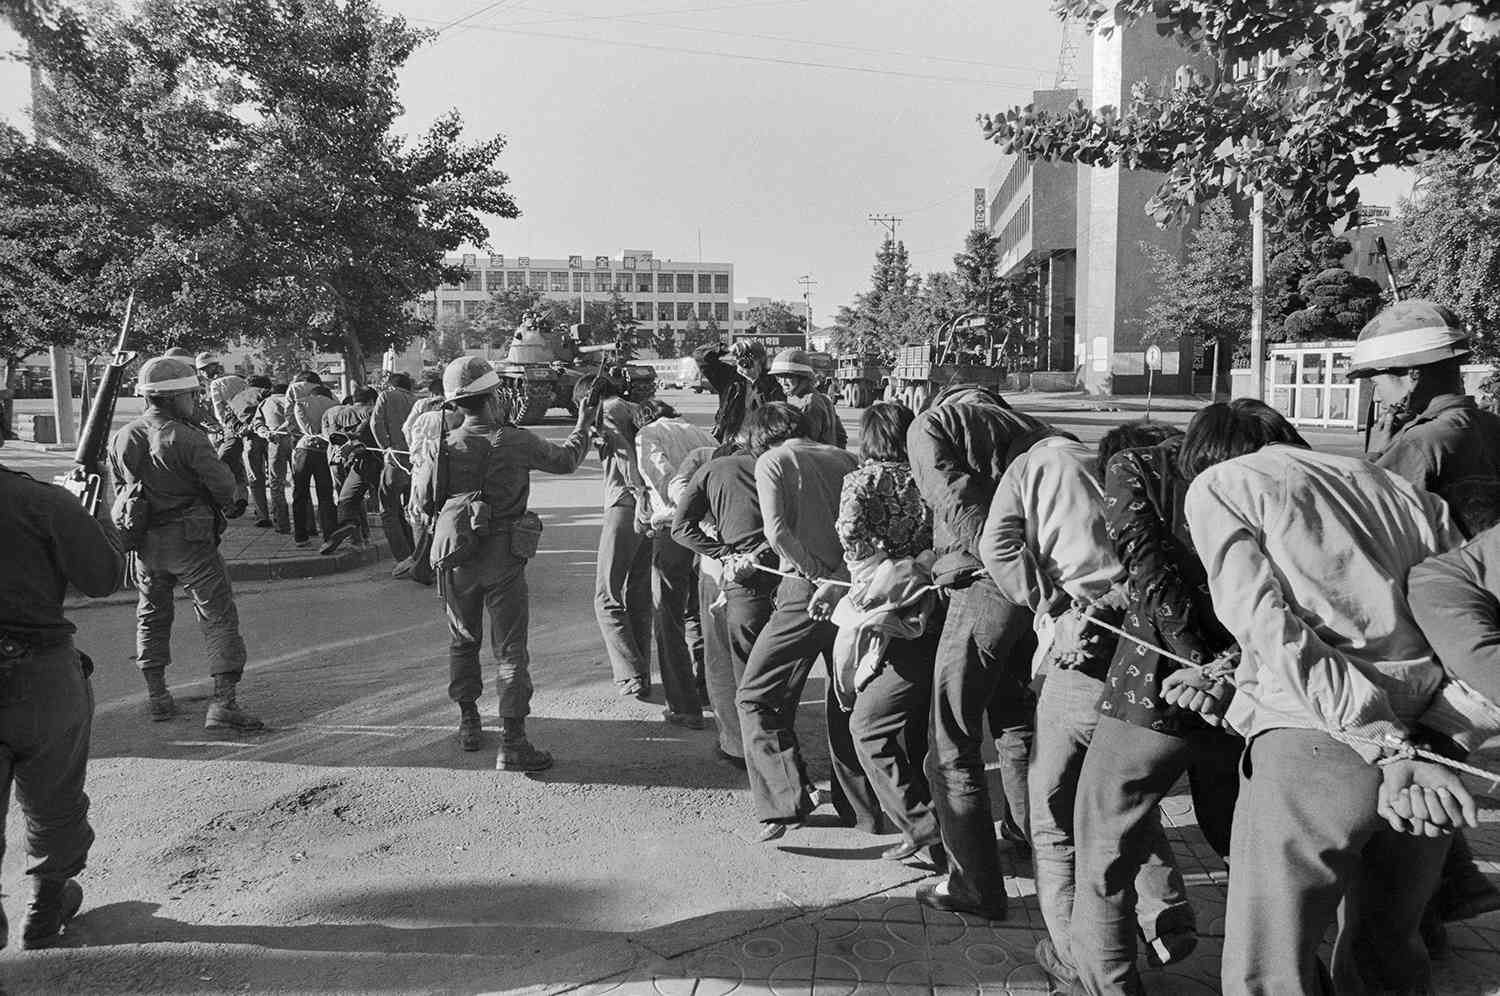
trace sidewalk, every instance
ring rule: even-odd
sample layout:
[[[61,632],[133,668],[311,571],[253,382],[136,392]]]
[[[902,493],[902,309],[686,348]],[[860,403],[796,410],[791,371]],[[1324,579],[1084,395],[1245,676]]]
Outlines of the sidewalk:
[[[1008,919],[996,924],[965,915],[932,911],[914,901],[915,882],[829,908],[806,910],[791,906],[773,913],[761,910],[678,923],[589,946],[533,969],[532,976],[551,980],[522,989],[525,996],[675,994],[698,996],[866,996],[1036,996],[1053,992],[1034,958],[1035,944],[1047,934],[1036,900],[1030,862],[1007,853],[1003,857],[1010,901]],[[1161,806],[1162,821],[1196,912],[1200,943],[1188,960],[1164,969],[1142,969],[1146,988],[1153,996],[1209,996],[1220,991],[1219,972],[1223,941],[1227,869],[1200,833],[1185,782]],[[1433,991],[1448,996],[1483,996],[1495,993],[1500,975],[1500,912],[1448,927],[1450,953],[1434,962]],[[1500,828],[1493,798],[1481,798],[1482,826],[1466,835],[1482,859],[1500,854]],[[1489,750],[1474,762],[1489,768],[1500,767],[1500,752]],[[1492,877],[1500,873],[1500,862],[1480,859],[1479,868]]]
[[[378,514],[369,513],[370,538],[364,545],[356,546],[347,541],[332,555],[319,555],[320,537],[313,537],[310,547],[298,548],[290,534],[281,534],[270,528],[257,528],[249,515],[231,521],[221,541],[221,551],[228,565],[231,579],[235,581],[277,580],[319,577],[378,562],[389,555]]]

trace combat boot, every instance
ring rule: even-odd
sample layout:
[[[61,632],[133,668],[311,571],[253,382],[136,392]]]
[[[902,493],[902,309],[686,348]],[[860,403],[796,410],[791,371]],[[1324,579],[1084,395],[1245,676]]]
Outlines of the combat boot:
[[[142,670],[148,690],[148,711],[151,720],[155,722],[169,721],[177,715],[176,703],[165,683],[165,667],[153,667]]]
[[[482,723],[476,702],[460,702],[461,718],[458,731],[458,738],[462,750],[469,752],[478,751],[482,743]]]
[[[259,718],[241,709],[237,704],[236,695],[237,676],[215,675],[213,698],[207,710],[204,727],[209,730],[230,729],[249,732],[261,730],[265,726]]]
[[[553,766],[553,757],[549,752],[534,747],[526,737],[524,719],[502,719],[503,730],[501,746],[496,763],[496,770],[532,772],[545,770]]]
[[[48,880],[37,879],[35,883],[23,926],[22,947],[27,950],[51,947],[58,942],[63,927],[80,910],[84,891],[74,879]]]

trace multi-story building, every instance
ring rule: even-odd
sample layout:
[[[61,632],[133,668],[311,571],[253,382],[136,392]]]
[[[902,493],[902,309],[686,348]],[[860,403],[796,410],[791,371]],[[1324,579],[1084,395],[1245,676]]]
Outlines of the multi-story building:
[[[1003,156],[992,177],[984,223],[997,241],[1000,275],[1010,278],[1025,277],[1035,283],[1038,305],[1032,319],[1037,346],[1036,369],[1043,371],[1071,371],[1075,369],[1075,289],[1077,250],[1077,167],[1069,163],[1031,162],[1023,156]],[[1040,110],[1061,111],[1078,99],[1076,89],[1035,91],[1032,104]]]
[[[1105,166],[1035,163],[1015,156],[1002,159],[989,189],[988,231],[998,240],[1001,272],[1010,277],[1030,272],[1038,284],[1038,370],[1076,371],[1079,385],[1093,392],[1144,392],[1146,347],[1139,320],[1156,290],[1148,261],[1140,246],[1148,242],[1182,254],[1187,233],[1182,227],[1159,228],[1144,208],[1164,178],[1158,173]],[[1087,46],[1086,69],[1078,89],[1037,91],[1033,103],[1040,109],[1058,111],[1080,98],[1093,109],[1128,106],[1133,88],[1140,81],[1155,89],[1173,86],[1179,72],[1202,59],[1161,35],[1147,17],[1133,24],[1094,35]],[[1191,338],[1158,344],[1164,353],[1156,384],[1158,389],[1192,391],[1198,352]]]
[[[1384,238],[1388,251],[1393,252],[1396,223],[1393,210],[1386,206],[1362,204],[1342,236],[1351,243],[1352,252],[1344,261],[1345,267],[1355,274],[1372,279],[1385,288],[1389,282],[1389,276],[1379,252],[1378,240]],[[1391,264],[1399,271],[1403,267],[1393,258]]]
[[[437,320],[452,316],[476,317],[496,290],[529,287],[542,291],[546,298],[572,304],[608,301],[616,291],[625,299],[643,329],[654,333],[679,332],[691,321],[716,321],[728,333],[734,330],[733,263],[684,262],[658,258],[651,250],[625,249],[619,257],[574,255],[563,259],[474,253],[448,256],[448,263],[463,263],[469,277],[460,285],[442,285],[423,299]]]

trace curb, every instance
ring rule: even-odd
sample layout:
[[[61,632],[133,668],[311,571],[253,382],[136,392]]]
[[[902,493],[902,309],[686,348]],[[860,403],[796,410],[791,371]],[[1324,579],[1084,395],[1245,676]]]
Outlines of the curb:
[[[303,556],[228,562],[230,581],[266,581],[314,578],[337,573],[353,568],[372,565],[387,557],[388,546],[384,540],[377,540],[361,548],[350,548],[334,555],[325,556],[315,553]]]

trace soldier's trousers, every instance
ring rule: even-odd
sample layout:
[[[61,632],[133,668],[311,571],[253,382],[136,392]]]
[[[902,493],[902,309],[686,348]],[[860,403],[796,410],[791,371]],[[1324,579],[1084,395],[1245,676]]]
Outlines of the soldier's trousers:
[[[511,553],[511,535],[507,533],[482,537],[475,557],[467,563],[448,572],[444,584],[444,597],[450,632],[450,699],[456,702],[476,702],[484,689],[480,659],[486,615],[489,621],[491,646],[498,668],[496,680],[500,718],[520,719],[528,715],[532,689],[529,667],[529,594],[525,572],[527,561]]]
[[[64,642],[0,663],[0,858],[5,851],[4,822],[13,788],[25,819],[28,862],[25,872],[40,879],[65,880],[83,870],[94,835],[87,819],[89,801],[84,789],[94,703],[92,688],[70,638]]]
[[[137,657],[140,668],[165,667],[171,661],[170,638],[175,613],[174,590],[180,583],[190,595],[206,643],[209,674],[239,674],[244,668],[247,652],[239,628],[239,620],[226,565],[218,549],[212,520],[194,518],[150,527],[138,552],[137,585],[139,595],[137,615]]]

